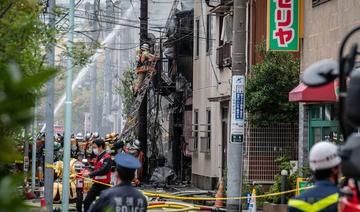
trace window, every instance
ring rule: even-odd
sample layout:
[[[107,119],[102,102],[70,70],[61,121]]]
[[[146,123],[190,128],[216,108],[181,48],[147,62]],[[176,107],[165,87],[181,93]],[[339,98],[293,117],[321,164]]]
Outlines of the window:
[[[312,0],[312,7],[315,7],[320,5],[326,2],[331,1],[329,0]]]
[[[219,46],[222,46],[224,42],[223,43],[222,36],[223,26],[223,22],[224,16],[220,16],[219,18],[218,31],[219,32],[218,35],[219,36],[218,39]]]
[[[212,47],[212,17],[209,13],[207,16],[207,21],[206,38],[206,52],[209,53],[211,51]]]
[[[197,57],[199,57],[199,48],[200,48],[199,44],[200,38],[200,30],[199,32],[200,28],[200,22],[198,18],[196,21],[196,45],[195,52],[196,50],[195,55]]]
[[[197,150],[198,148],[199,132],[199,123],[198,110],[194,110],[194,150]]]
[[[208,146],[210,149],[211,139],[211,110],[209,109],[206,110],[207,116],[206,114],[207,120],[207,132],[208,142]]]

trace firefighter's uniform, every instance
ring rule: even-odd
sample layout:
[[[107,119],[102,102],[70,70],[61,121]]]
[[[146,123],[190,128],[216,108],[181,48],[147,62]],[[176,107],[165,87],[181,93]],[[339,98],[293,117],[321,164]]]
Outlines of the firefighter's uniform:
[[[288,203],[289,208],[289,212],[296,212],[300,211],[313,212],[317,211],[326,212],[337,212],[337,205],[339,197],[339,191],[336,185],[331,182],[327,180],[323,180],[315,182],[315,187],[308,190],[299,196],[293,199],[290,199]]]

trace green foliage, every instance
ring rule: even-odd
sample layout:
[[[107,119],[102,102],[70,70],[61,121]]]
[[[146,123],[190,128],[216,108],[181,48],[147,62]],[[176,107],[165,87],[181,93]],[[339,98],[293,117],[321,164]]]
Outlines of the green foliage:
[[[20,134],[22,128],[26,127],[33,117],[32,109],[35,98],[44,83],[55,73],[54,69],[44,66],[45,59],[44,54],[45,47],[54,40],[54,31],[47,28],[38,18],[42,10],[37,1],[33,0],[14,1],[12,0],[4,0],[0,2],[0,140],[1,144],[0,155],[0,207],[2,211],[24,211],[23,198],[15,188],[22,184],[21,176],[11,175],[10,170],[10,166],[13,161],[21,158],[15,147],[16,135]]]
[[[27,211],[29,210],[24,203],[22,197],[16,189],[16,186],[21,182],[21,178],[10,175],[11,176],[2,177],[0,180],[0,187],[1,187],[0,191],[0,195],[1,199],[0,204],[1,211]]]
[[[251,71],[247,79],[246,86],[246,109],[249,113],[248,118],[252,125],[260,126],[264,126],[276,123],[282,123],[295,122],[298,118],[298,108],[297,104],[291,103],[288,100],[288,93],[298,84],[299,70],[299,60],[295,59],[292,54],[285,52],[266,51],[265,47],[265,43],[258,46],[257,51],[259,51],[264,62],[251,66]]]
[[[89,63],[90,62],[90,58],[95,52],[96,47],[98,47],[97,43],[86,44],[85,42],[74,42],[72,52],[72,54],[70,54],[70,52],[67,47],[66,50],[67,51],[62,52],[60,56],[64,58],[71,57],[72,55],[73,59],[73,65],[78,67],[83,66]]]
[[[310,176],[310,172],[307,166],[303,168],[294,172],[287,177],[285,183],[285,190],[291,190],[296,188],[296,178],[299,177],[300,172],[302,173],[303,177],[308,177]],[[293,168],[288,157],[284,156],[280,157],[275,160],[279,165],[279,174],[282,170],[287,170],[289,174],[290,172]],[[267,193],[269,194],[272,193],[276,193],[281,191],[281,174],[275,176],[275,183],[272,185]],[[266,198],[266,202],[267,201],[271,203],[279,204],[281,200],[281,195],[276,195],[278,196],[270,196]],[[294,193],[287,193],[286,195],[285,193],[286,201],[290,198],[294,196]]]
[[[118,92],[120,92],[123,102],[123,117],[126,118],[127,114],[128,114],[133,103],[135,99],[134,93],[133,90],[133,85],[136,78],[135,71],[134,73],[134,69],[131,65],[126,71],[124,71],[121,81],[122,82],[122,86],[119,88],[117,88]]]

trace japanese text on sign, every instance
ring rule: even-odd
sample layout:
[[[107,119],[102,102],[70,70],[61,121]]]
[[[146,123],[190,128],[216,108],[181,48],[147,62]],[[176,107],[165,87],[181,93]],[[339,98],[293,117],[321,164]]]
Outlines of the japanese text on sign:
[[[236,143],[242,143],[244,140],[244,117],[245,99],[245,95],[244,91],[245,85],[245,77],[243,76],[233,76],[232,81],[232,95],[231,100],[232,104],[231,111],[231,142]]]
[[[299,13],[299,9],[298,0],[268,0],[268,19],[267,46],[268,50],[298,51],[298,44]]]

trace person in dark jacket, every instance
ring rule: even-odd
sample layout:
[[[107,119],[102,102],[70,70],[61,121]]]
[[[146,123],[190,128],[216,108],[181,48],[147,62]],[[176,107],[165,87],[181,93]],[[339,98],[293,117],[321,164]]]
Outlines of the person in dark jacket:
[[[315,179],[315,183],[314,187],[307,190],[297,197],[289,200],[288,204],[289,208],[289,212],[308,211],[335,212],[338,208],[339,191],[337,185],[340,174],[340,166],[341,160],[337,152],[337,146],[329,142],[319,142],[313,146],[309,154],[309,158],[310,168],[312,171]]]
[[[143,212],[147,210],[147,201],[144,195],[130,184],[135,176],[135,170],[141,167],[141,165],[138,159],[131,155],[123,153],[118,153],[115,157],[116,166],[118,177],[120,184],[114,187],[108,189],[102,192],[99,199],[97,201],[90,209],[91,212],[116,211],[132,211]]]
[[[88,177],[92,178],[96,181],[92,186],[87,195],[84,201],[84,211],[87,212],[90,206],[97,196],[99,196],[101,192],[102,191],[108,188],[111,180],[111,166],[112,162],[110,154],[105,151],[105,143],[103,139],[99,138],[93,141],[93,153],[97,156],[96,159],[94,166],[94,171],[87,175],[84,175],[84,177]]]

